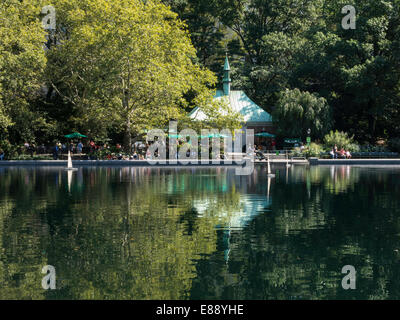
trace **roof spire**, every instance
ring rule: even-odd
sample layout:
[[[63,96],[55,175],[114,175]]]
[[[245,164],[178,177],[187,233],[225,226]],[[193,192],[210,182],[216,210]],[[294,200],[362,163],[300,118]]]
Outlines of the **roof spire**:
[[[226,51],[226,55],[224,67],[224,71],[230,71],[229,59],[228,58],[228,54]]]
[[[224,67],[223,88],[224,95],[225,95],[229,96],[230,92],[231,81],[230,76],[230,68],[228,56],[228,54],[226,51],[226,55]]]

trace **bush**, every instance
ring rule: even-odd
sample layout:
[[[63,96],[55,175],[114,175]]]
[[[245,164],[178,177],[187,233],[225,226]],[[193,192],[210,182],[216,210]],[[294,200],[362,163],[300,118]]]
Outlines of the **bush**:
[[[0,149],[2,149],[4,151],[5,155],[5,159],[10,159],[16,156],[18,147],[17,146],[13,146],[8,140],[2,140],[4,141],[0,141]]]
[[[390,151],[395,152],[400,152],[400,138],[393,138],[388,141],[388,144]]]
[[[356,153],[360,152],[361,149],[359,145],[354,143],[352,143],[348,145],[346,150],[350,151],[352,153]]]
[[[33,157],[29,156],[31,155],[19,154],[21,155],[15,155],[11,157],[7,158],[10,160],[53,160],[53,158],[51,156],[47,155],[33,155]]]
[[[336,144],[339,149],[342,148],[346,149],[346,150],[350,149],[351,146],[354,146],[353,139],[353,137],[349,137],[347,133],[341,132],[337,131],[332,131],[324,137],[324,142],[325,148],[331,150]]]
[[[388,151],[386,147],[382,146],[376,145],[365,144],[360,147],[360,151],[363,152],[386,152]]]
[[[303,150],[303,154],[307,156],[308,157],[318,157],[324,152],[324,148],[320,145],[316,143],[311,143],[309,147],[307,147]]]

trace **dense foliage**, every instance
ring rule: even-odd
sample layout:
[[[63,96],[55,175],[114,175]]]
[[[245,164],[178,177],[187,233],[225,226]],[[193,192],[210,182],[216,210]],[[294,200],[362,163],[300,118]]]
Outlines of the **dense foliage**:
[[[226,47],[233,56],[234,74],[234,87],[244,88],[250,97],[267,111],[273,113],[279,102],[282,91],[298,89],[325,98],[331,110],[332,118],[331,126],[342,131],[349,132],[361,143],[368,142],[374,144],[377,139],[395,137],[400,134],[400,114],[398,108],[400,101],[400,40],[399,36],[400,20],[400,0],[354,0],[350,1],[306,0],[221,0],[210,8],[209,14],[215,17],[228,27],[224,38]],[[354,5],[356,9],[356,30],[344,30],[341,25],[344,15],[340,10],[346,5]],[[215,39],[204,44],[192,37],[195,47],[201,51],[207,46],[209,52],[217,52],[217,48],[222,42]],[[198,27],[197,20],[186,13],[180,16],[187,20],[191,32],[196,32]],[[168,0],[176,5],[184,3],[190,9],[190,0]],[[289,124],[299,131],[302,124],[293,122]],[[323,131],[318,138],[323,138]]]
[[[242,89],[258,104],[277,118],[275,122],[279,136],[295,135],[304,137],[306,127],[311,127],[313,139],[322,140],[328,129],[336,129],[350,134],[360,144],[375,144],[377,140],[392,141],[400,135],[400,0],[342,0],[333,2],[326,0],[156,0],[152,1],[102,0],[57,0],[52,3],[57,9],[57,30],[48,36],[50,50],[42,51],[46,33],[41,29],[41,9],[46,3],[40,0],[3,0],[0,6],[0,138],[17,145],[26,140],[38,143],[53,141],[66,133],[77,130],[101,140],[127,141],[150,127],[163,127],[170,119],[185,120],[185,114],[195,106],[210,106],[214,115],[219,108],[212,103],[213,90],[221,79],[223,60],[227,50],[231,60],[233,88]],[[343,6],[351,4],[356,8],[356,29],[345,30],[341,27]],[[238,126],[233,115],[228,118],[218,118],[217,123]],[[299,121],[299,106],[308,111],[306,123]],[[292,101],[290,110],[287,100]]]
[[[273,120],[276,126],[277,132],[280,136],[301,137],[306,138],[308,129],[311,129],[312,136],[316,137],[320,137],[330,129],[331,123],[330,109],[325,99],[315,96],[317,95],[306,92],[302,92],[297,89],[292,90],[287,90],[282,93],[272,113]]]

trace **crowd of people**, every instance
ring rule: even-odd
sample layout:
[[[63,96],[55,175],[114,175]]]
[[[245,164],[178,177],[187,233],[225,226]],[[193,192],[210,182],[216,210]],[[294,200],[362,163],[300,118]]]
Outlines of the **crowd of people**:
[[[85,155],[89,159],[124,160],[150,160],[152,157],[158,158],[157,151],[154,156],[152,156],[149,143],[137,142],[133,143],[129,152],[128,152],[122,148],[121,144],[116,144],[115,146],[111,146],[108,144],[97,144],[91,139],[85,146],[82,141],[65,143],[56,142],[53,146],[47,147],[45,145],[35,146],[35,144],[26,142],[23,147],[24,153],[32,156],[35,154],[51,154],[54,160],[58,160],[61,155],[65,155],[69,152],[74,155]],[[352,157],[351,153],[343,148],[339,149],[336,144],[330,152],[332,159],[336,159],[340,158],[345,159],[349,159]],[[262,153],[261,150],[262,146],[253,145],[243,150],[243,152],[261,157]],[[0,147],[0,161],[5,159],[5,152]],[[178,159],[179,155],[177,151],[175,158]],[[168,154],[169,147],[165,146]],[[192,155],[188,154],[185,156],[189,157]],[[196,152],[198,151],[192,150],[190,152]],[[185,143],[182,141],[181,145]]]
[[[346,151],[343,147],[339,150],[338,149],[337,145],[335,145],[330,152],[332,159],[336,159],[340,158],[345,159],[350,159],[352,156],[349,150]]]

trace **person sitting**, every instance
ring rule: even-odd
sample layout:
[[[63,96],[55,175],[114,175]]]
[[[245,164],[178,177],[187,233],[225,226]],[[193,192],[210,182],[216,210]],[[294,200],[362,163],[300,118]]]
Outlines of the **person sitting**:
[[[152,160],[150,159],[152,159],[150,150],[148,149],[147,148],[146,155],[146,159]]]
[[[342,159],[345,158],[346,158],[346,154],[344,149],[342,148],[339,153],[341,159],[342,157]]]
[[[4,151],[0,148],[0,161],[4,160],[5,155]]]
[[[330,152],[330,154],[332,157],[332,159],[334,159],[336,155],[334,150],[333,148]]]
[[[350,151],[346,151],[346,157],[347,159],[351,159],[352,156],[351,155]]]
[[[266,160],[266,158],[262,152],[258,150],[256,150],[256,157],[260,160]]]

